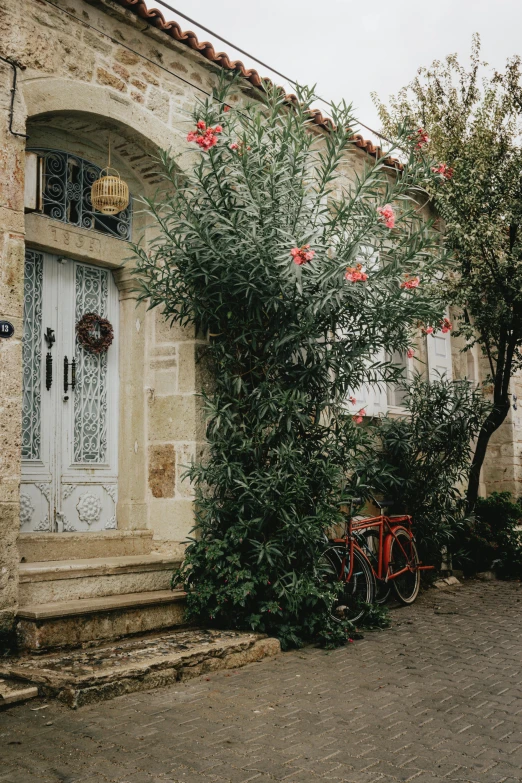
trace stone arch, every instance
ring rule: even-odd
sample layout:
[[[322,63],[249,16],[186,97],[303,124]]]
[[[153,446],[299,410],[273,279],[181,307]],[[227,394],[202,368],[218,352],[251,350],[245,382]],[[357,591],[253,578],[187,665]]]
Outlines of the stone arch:
[[[184,136],[182,131],[172,128],[159,119],[150,111],[145,109],[128,98],[119,95],[106,87],[56,77],[21,80],[20,87],[26,110],[26,117],[29,122],[40,115],[65,114],[81,114],[89,117],[96,122],[114,123],[123,129],[127,129],[129,134],[147,150],[171,149],[177,153]]]

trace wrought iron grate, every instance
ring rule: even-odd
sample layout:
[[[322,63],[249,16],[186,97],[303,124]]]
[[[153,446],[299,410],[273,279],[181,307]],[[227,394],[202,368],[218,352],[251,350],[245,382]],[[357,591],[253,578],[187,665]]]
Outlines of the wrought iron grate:
[[[82,158],[67,152],[52,149],[34,148],[29,151],[35,152],[42,161],[41,202],[41,210],[47,217],[84,228],[99,231],[117,238],[127,240],[131,239],[131,223],[132,213],[131,202],[127,208],[114,216],[102,214],[94,209],[91,200],[91,188],[94,181],[99,178],[102,168]]]

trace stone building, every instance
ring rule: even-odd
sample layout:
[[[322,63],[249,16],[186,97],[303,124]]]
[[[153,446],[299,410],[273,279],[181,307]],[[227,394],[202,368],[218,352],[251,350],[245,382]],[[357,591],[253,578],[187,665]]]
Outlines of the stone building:
[[[180,593],[169,591],[169,580],[193,521],[191,488],[180,477],[204,438],[196,394],[201,382],[195,357],[198,341],[192,331],[169,326],[159,313],[137,304],[130,272],[128,239],[148,238],[149,230],[136,198],[153,193],[158,181],[154,156],[159,149],[184,150],[187,167],[193,158],[186,142],[194,100],[210,91],[221,68],[242,70],[239,91],[254,97],[261,80],[256,71],[248,71],[174,23],[164,24],[160,14],[147,12],[143,0],[0,0],[0,100],[2,111],[0,150],[0,320],[13,325],[15,334],[0,341],[0,631],[9,632],[16,623],[21,644],[34,649],[107,638],[176,624],[181,618]],[[514,411],[494,442],[484,477],[486,488],[514,489],[519,476],[520,419]],[[110,139],[112,163],[130,187],[131,207],[112,218],[93,211],[89,188],[106,164]],[[75,325],[86,312],[94,312],[111,322],[115,336],[107,354],[87,354],[76,341]],[[453,372],[450,335],[430,336],[427,353],[430,371]],[[390,390],[359,400],[371,415],[401,408]],[[453,350],[454,372],[478,378],[477,357],[464,356]],[[376,153],[372,143],[356,138],[360,162]],[[325,132],[320,112],[315,116],[318,133]]]

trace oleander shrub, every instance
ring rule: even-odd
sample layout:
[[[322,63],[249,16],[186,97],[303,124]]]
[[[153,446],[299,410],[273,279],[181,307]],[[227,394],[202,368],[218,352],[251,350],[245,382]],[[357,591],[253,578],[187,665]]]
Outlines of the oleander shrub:
[[[420,555],[424,561],[439,566],[442,552],[446,548],[451,552],[469,524],[463,490],[468,478],[472,460],[473,444],[489,406],[481,391],[466,380],[448,380],[428,381],[417,375],[408,387],[403,404],[407,415],[403,417],[383,417],[375,428],[375,439],[358,469],[361,484],[373,487],[376,491],[393,500],[392,512],[412,514]]]
[[[456,551],[454,557],[454,564],[468,575],[489,570],[495,571],[498,577],[506,579],[522,579],[522,504],[520,499],[515,500],[509,492],[493,492],[489,497],[478,499],[474,515],[470,518],[456,541]]]
[[[192,326],[209,339],[202,356],[213,378],[212,387],[202,392],[208,445],[205,456],[187,471],[196,491],[196,526],[178,579],[186,586],[189,617],[208,624],[275,634],[286,647],[314,639],[330,646],[346,639],[346,627],[331,622],[329,611],[334,591],[319,568],[326,531],[341,520],[339,508],[349,490],[348,479],[368,435],[346,408],[350,390],[380,378],[397,378],[395,367],[371,361],[377,351],[406,350],[418,322],[438,323],[444,311],[434,280],[447,263],[430,223],[420,216],[416,198],[434,173],[407,128],[400,135],[404,168],[399,172],[389,167],[385,157],[372,160],[350,180],[354,120],[344,103],[333,110],[333,125],[328,132],[318,131],[309,112],[313,92],[303,88],[291,105],[282,93],[267,83],[264,102],[235,104],[222,83],[211,99],[197,104],[186,150],[179,158],[165,152],[160,158],[166,188],[146,203],[157,236],[151,247],[135,247],[140,295],[152,307],[161,306],[168,321]]]

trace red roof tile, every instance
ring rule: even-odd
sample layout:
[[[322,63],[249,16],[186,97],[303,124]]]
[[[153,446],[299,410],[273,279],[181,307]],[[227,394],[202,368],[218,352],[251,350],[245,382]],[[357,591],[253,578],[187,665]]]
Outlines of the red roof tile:
[[[236,70],[255,87],[262,88],[264,79],[259,75],[258,71],[252,68],[247,69],[240,60],[231,60],[226,52],[217,52],[212,43],[205,41],[200,42],[193,31],[183,31],[180,25],[175,21],[166,21],[161,11],[153,8],[148,9],[145,0],[115,0],[118,4],[130,10],[149,23],[169,35],[175,40],[198,52],[210,61],[227,70]],[[353,138],[355,145],[377,158],[382,156],[381,148],[359,134],[355,134]],[[314,109],[309,112],[315,124],[328,130],[333,127],[333,122],[318,109]],[[402,168],[401,162],[391,157],[387,162],[394,167]],[[289,102],[297,101],[296,95],[287,95]]]

